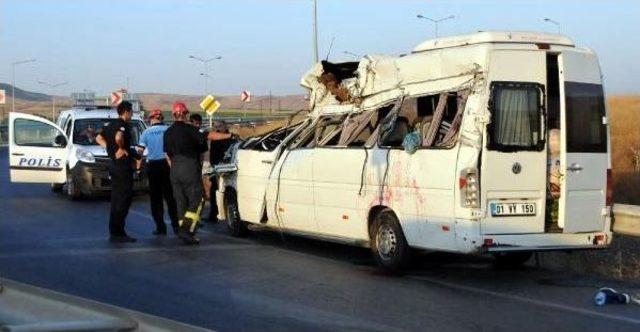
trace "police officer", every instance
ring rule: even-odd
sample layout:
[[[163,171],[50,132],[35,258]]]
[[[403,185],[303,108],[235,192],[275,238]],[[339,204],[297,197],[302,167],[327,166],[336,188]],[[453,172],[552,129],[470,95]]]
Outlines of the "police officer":
[[[200,160],[201,154],[207,151],[206,136],[195,127],[186,122],[189,111],[184,103],[176,102],[172,108],[174,123],[166,131],[164,135],[164,150],[168,157],[171,169],[170,173],[171,181],[177,206],[177,210],[180,221],[179,235],[186,244],[198,244],[199,240],[195,235],[203,204],[203,188],[201,178],[201,169]]]
[[[140,159],[135,150],[131,148],[131,129],[129,123],[133,114],[132,105],[129,101],[124,101],[117,106],[118,117],[115,121],[109,122],[104,126],[101,132],[96,138],[97,143],[105,148],[111,160],[109,169],[111,180],[111,206],[109,223],[110,241],[118,243],[135,242],[136,239],[127,235],[125,231],[125,220],[132,201],[133,191],[133,171],[134,165],[139,165],[139,163],[134,161]]]
[[[163,116],[161,110],[152,110],[149,116],[150,126],[141,135],[139,143],[139,152],[142,153],[146,148],[147,152],[147,170],[149,185],[150,202],[152,215],[156,225],[156,230],[152,233],[155,235],[167,235],[167,230],[163,217],[164,213],[164,202],[166,202],[168,213],[170,218],[174,233],[178,234],[179,225],[176,204],[173,193],[170,177],[170,168],[164,150],[164,134],[169,127],[163,123]]]

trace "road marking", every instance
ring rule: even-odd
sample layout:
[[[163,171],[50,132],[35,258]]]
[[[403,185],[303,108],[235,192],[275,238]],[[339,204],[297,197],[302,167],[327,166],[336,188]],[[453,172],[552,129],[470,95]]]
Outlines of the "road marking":
[[[75,249],[55,251],[50,250],[46,251],[27,252],[6,254],[0,254],[0,259],[25,258],[55,257],[64,256],[108,255],[115,255],[140,253],[161,252],[187,252],[217,250],[235,250],[254,249],[258,245],[246,244],[238,244],[224,243],[222,244],[214,244],[194,246],[185,246],[183,245],[167,247],[122,247],[128,244],[115,244],[111,247],[94,249]]]
[[[588,316],[593,316],[633,324],[640,325],[640,319],[633,318],[612,314],[605,313],[587,309],[579,308],[567,305],[529,298],[522,296],[503,293],[475,287],[471,286],[467,286],[439,280],[434,278],[421,276],[412,276],[408,278],[416,280],[424,281],[444,287],[455,289],[478,294],[487,295],[504,299],[522,302],[537,306],[551,308]]]

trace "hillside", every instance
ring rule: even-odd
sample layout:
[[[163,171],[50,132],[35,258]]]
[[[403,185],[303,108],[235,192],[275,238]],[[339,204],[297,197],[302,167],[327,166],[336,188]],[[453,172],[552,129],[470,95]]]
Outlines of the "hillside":
[[[37,102],[50,101],[51,97],[47,94],[28,91],[21,89],[16,87],[15,92],[16,101],[19,100],[30,102]],[[4,89],[6,92],[6,96],[9,101],[12,91],[12,85],[5,83],[0,83],[0,89]]]
[[[308,104],[303,95],[289,95],[285,96],[252,96],[252,101],[244,106],[249,113],[253,110],[267,110],[271,109],[277,112],[279,110],[298,110],[307,108]],[[51,96],[43,93],[27,91],[16,87],[16,110],[22,112],[41,115],[51,117]],[[186,103],[189,109],[196,111],[200,111],[199,104],[203,96],[195,95],[165,94],[153,93],[138,93],[147,110],[158,108],[164,110],[169,110],[175,101],[181,101]],[[242,109],[243,105],[239,96],[217,96],[222,105],[221,111],[230,110],[236,111]],[[71,104],[71,99],[66,96],[56,96],[56,100],[57,110],[69,107]],[[10,105],[11,84],[0,83],[0,89],[5,89],[7,94],[7,104]],[[269,99],[271,99],[271,107],[269,107]],[[7,111],[9,106],[5,106],[5,111]]]

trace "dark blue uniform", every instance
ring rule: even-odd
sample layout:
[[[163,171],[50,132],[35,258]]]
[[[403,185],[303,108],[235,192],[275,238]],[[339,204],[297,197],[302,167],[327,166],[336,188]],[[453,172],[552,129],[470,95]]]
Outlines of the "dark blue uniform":
[[[131,129],[128,123],[119,118],[115,121],[111,122],[104,126],[101,134],[107,142],[107,152],[111,160],[109,169],[111,181],[111,206],[109,224],[109,231],[113,239],[123,238],[127,237],[125,230],[125,221],[132,201],[133,191],[133,180],[134,158],[139,158],[135,150],[131,149]],[[118,159],[116,157],[116,152],[118,149],[115,139],[117,132],[123,133],[124,144],[129,154]]]

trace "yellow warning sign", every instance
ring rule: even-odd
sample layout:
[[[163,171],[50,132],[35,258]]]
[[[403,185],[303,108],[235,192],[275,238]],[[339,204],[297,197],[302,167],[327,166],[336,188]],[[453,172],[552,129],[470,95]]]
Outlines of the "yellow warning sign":
[[[213,95],[208,95],[201,101],[200,106],[208,115],[212,115],[219,109],[221,105],[219,101],[217,101]]]

